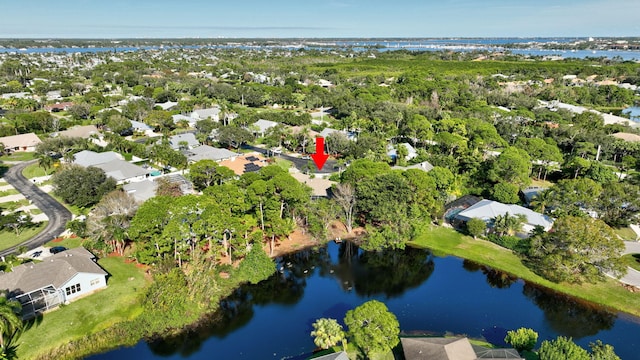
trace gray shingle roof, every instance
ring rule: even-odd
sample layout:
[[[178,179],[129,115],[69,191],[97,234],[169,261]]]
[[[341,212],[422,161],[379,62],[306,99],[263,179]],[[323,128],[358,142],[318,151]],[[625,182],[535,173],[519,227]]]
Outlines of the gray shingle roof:
[[[94,165],[94,166],[103,170],[107,176],[113,177],[116,181],[125,181],[136,177],[145,175],[149,173],[149,171],[139,166],[137,166],[123,160],[116,159],[108,162]]]
[[[182,134],[174,135],[169,138],[169,142],[171,147],[177,150],[180,146],[180,142],[187,142],[189,148],[190,147],[194,147],[199,145],[198,141],[193,133],[184,133]]]
[[[318,357],[314,358],[314,360],[349,360],[349,358],[346,352],[342,351],[341,352],[333,353]]]
[[[476,360],[476,354],[467,338],[440,338],[418,337],[416,338],[401,338],[402,347],[406,360],[421,360],[425,359],[436,360]]]
[[[14,267],[12,272],[7,273],[0,275],[0,290],[6,290],[14,294],[19,291],[19,293],[27,293],[52,285],[57,289],[78,273],[89,273],[103,275],[108,273],[95,263],[95,256],[83,247],[79,247],[58,253],[47,258],[41,263],[27,263]]]
[[[84,167],[93,166],[100,164],[109,162],[115,160],[121,159],[120,155],[112,151],[98,153],[88,150],[84,150],[75,154],[73,163]]]
[[[201,145],[185,152],[185,154],[188,158],[189,161],[194,162],[205,159],[217,161],[234,158],[240,155],[240,154],[230,151],[226,149],[213,147],[206,145]]]
[[[553,224],[553,220],[547,216],[518,205],[510,205],[485,199],[460,212],[456,217],[462,220],[466,221],[472,218],[477,218],[486,221],[494,218],[499,215],[504,215],[507,213],[514,215],[523,214],[526,218],[526,223],[532,225],[538,225],[543,226],[546,231],[551,228]]]

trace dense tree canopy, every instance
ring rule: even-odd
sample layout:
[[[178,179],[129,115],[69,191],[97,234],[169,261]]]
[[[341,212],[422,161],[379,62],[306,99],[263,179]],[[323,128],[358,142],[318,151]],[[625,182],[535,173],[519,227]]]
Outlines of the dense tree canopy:
[[[116,182],[112,177],[107,177],[103,170],[93,167],[86,168],[76,165],[67,165],[55,173],[52,179],[55,194],[63,199],[67,203],[80,207],[87,207],[97,203],[105,194],[115,189]]]
[[[371,300],[347,312],[344,320],[349,330],[348,334],[352,341],[370,358],[373,354],[383,352],[388,352],[399,343],[399,324],[395,315],[389,311],[385,304],[376,300]]]
[[[624,244],[604,222],[586,217],[563,216],[554,222],[554,230],[532,239],[530,256],[536,270],[546,277],[554,281],[579,282],[585,281],[590,282],[601,280],[604,276],[603,272],[618,274],[622,273],[624,268],[620,263],[619,259],[624,248]]]

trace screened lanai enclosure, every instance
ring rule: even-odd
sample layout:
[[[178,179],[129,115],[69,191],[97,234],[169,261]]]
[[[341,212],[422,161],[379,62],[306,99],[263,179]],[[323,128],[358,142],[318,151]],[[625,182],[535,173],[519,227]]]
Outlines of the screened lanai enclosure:
[[[55,308],[61,304],[62,300],[58,291],[51,285],[43,288],[26,293],[15,296],[12,297],[21,303],[22,307],[22,313],[23,321],[37,316],[48,310]]]

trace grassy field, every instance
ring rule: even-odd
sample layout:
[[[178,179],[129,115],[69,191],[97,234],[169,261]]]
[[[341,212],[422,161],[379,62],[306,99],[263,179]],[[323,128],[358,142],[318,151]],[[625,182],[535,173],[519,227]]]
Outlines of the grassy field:
[[[554,283],[539,276],[524,265],[518,257],[509,250],[487,241],[481,240],[474,240],[451,229],[440,227],[425,228],[423,232],[411,245],[432,249],[436,255],[452,255],[471,260],[514,275],[527,281],[585,300],[635,315],[640,317],[640,309],[637,305],[640,301],[640,293],[632,293],[623,288],[618,281],[608,278],[604,281],[596,284],[578,284]]]
[[[279,158],[275,158],[275,165],[277,165],[283,169],[288,171],[293,165],[293,164],[291,161]]]
[[[615,233],[619,236],[624,240],[629,241],[634,241],[637,239],[637,235],[631,228],[628,227],[624,228],[614,229]]]
[[[7,189],[9,190],[0,191],[0,197],[2,197],[6,196],[19,194],[20,192],[15,189]]]
[[[103,290],[44,315],[40,324],[26,331],[20,339],[18,354],[20,359],[30,359],[48,353],[49,349],[61,346],[72,340],[100,331],[115,323],[134,318],[143,311],[136,299],[148,283],[144,276],[144,272],[133,264],[125,263],[123,258],[118,257],[102,258],[98,262],[111,276],[108,280],[108,287]]]
[[[36,157],[34,152],[16,152],[10,155],[8,155],[0,156],[0,161],[27,161],[32,160]]]
[[[28,179],[50,175],[53,169],[49,169],[46,173],[41,167],[39,167],[37,163],[35,163],[28,166],[23,170],[22,174]]]
[[[16,236],[15,232],[11,231],[4,230],[0,231],[0,250],[6,249],[27,240],[42,231],[48,222],[46,221],[40,223],[35,227],[23,230],[20,234]]]
[[[57,196],[52,192],[48,194],[51,196],[57,201],[70,211],[72,214],[77,216],[81,215],[85,215],[88,213],[89,209],[85,209],[77,207],[78,206],[68,204],[64,202],[61,198]]]
[[[84,239],[79,237],[75,237],[71,238],[64,238],[60,241],[51,241],[43,245],[46,247],[63,246],[70,249],[70,248],[74,248],[82,246]]]
[[[630,254],[622,256],[622,259],[625,264],[626,265],[640,271],[640,254]]]

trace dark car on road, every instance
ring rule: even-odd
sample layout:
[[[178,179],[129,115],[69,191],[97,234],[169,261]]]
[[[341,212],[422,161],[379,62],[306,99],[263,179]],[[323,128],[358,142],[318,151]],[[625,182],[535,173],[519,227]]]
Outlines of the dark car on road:
[[[56,246],[49,249],[49,250],[51,254],[56,254],[64,251],[68,249],[67,248],[62,246]]]

